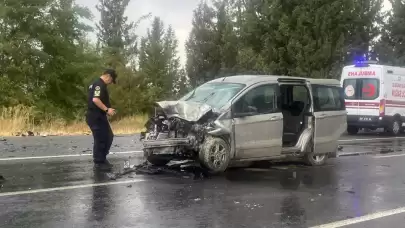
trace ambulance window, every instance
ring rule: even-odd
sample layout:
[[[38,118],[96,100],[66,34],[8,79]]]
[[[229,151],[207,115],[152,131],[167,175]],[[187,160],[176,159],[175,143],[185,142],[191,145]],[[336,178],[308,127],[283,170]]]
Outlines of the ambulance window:
[[[356,90],[357,86],[357,79],[345,79],[343,85],[345,97],[345,99],[358,99],[356,98],[357,96]]]
[[[360,79],[362,80],[361,92],[361,99],[366,100],[373,100],[377,98],[379,93],[379,84],[378,79]]]
[[[350,100],[373,100],[377,98],[379,94],[379,80],[374,78],[358,78],[356,79],[345,79],[343,83],[343,86],[345,99]]]

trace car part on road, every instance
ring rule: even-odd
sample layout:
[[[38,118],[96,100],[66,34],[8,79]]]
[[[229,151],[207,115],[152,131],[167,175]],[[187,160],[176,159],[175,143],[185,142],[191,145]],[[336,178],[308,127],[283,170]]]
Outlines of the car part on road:
[[[198,163],[193,160],[172,160],[166,165],[162,166],[158,166],[151,164],[147,161],[138,165],[134,165],[125,167],[122,172],[114,173],[106,173],[107,177],[111,180],[115,180],[123,177],[129,174],[134,173],[138,175],[149,175],[164,174],[168,174],[182,177],[186,178],[199,179],[208,177],[209,175]]]

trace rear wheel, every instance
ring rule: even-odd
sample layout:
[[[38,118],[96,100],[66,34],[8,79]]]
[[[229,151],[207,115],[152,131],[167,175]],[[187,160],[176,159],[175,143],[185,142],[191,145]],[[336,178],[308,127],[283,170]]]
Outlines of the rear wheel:
[[[230,148],[227,142],[221,138],[213,137],[207,137],[199,153],[199,159],[203,166],[208,169],[211,174],[217,174],[223,172],[228,168],[230,161]]]
[[[310,144],[309,142],[305,151],[304,161],[307,165],[312,166],[320,166],[325,164],[328,157],[328,155],[326,154],[315,154],[312,150],[312,141]]]
[[[306,153],[305,160],[306,164],[312,166],[320,166],[325,164],[327,159],[328,158],[326,154],[320,154],[308,153],[307,155]]]
[[[393,135],[399,135],[401,132],[402,124],[399,117],[395,117],[395,118],[391,123],[387,130],[387,131]]]
[[[358,127],[352,126],[348,126],[347,129],[348,134],[350,135],[354,135],[358,133],[359,129]]]

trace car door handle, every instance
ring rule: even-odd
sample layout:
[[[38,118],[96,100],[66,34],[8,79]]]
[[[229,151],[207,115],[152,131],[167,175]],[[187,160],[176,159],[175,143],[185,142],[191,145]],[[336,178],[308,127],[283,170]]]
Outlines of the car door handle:
[[[326,116],[326,114],[322,114],[318,117],[321,118],[325,118]]]

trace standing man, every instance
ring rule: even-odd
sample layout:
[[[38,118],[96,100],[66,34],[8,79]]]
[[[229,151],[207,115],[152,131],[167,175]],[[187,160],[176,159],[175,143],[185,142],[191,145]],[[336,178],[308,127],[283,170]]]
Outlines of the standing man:
[[[88,107],[86,117],[86,121],[92,132],[94,140],[93,153],[93,160],[96,168],[107,170],[113,168],[106,158],[109,152],[114,136],[110,125],[107,116],[113,116],[116,110],[111,107],[107,85],[116,82],[117,75],[114,69],[106,69],[100,77],[89,86],[88,95]]]

